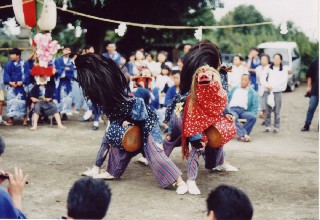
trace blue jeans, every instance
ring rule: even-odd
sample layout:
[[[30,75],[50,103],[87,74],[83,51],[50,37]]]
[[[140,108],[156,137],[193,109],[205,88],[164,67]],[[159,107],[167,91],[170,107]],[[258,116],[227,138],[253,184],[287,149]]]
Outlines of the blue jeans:
[[[315,112],[317,108],[319,101],[319,97],[317,96],[311,96],[310,99],[309,103],[309,107],[307,113],[305,124],[309,126],[310,126]]]
[[[93,111],[94,116],[94,120],[95,122],[100,120],[99,119],[99,118],[101,114],[101,108],[100,107],[96,107],[92,105],[91,106],[90,104],[89,109]]]
[[[256,120],[256,116],[249,112],[243,108],[239,107],[232,107],[230,108],[230,112],[235,118],[235,122],[237,130],[237,135],[240,137],[242,137],[247,134],[248,135],[250,134],[255,124]],[[239,118],[244,119],[248,120],[247,121],[244,125],[238,121]]]

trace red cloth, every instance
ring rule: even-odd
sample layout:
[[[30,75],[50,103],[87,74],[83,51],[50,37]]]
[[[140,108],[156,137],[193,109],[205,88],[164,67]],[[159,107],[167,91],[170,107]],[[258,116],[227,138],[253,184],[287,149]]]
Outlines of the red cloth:
[[[222,115],[227,105],[228,99],[226,91],[221,88],[220,87],[219,83],[215,82],[213,84],[197,85],[196,92],[196,103],[194,103],[192,111],[189,110],[190,95],[184,108],[183,125],[183,138],[182,142],[184,143],[183,150],[184,156],[188,157],[188,148],[186,145],[186,138],[190,137],[198,133],[202,133],[203,137],[202,140],[207,140],[204,130],[211,126],[215,126],[220,132],[222,136],[222,145],[223,145],[230,141],[236,134],[236,128],[234,122],[229,121],[226,117]]]
[[[23,10],[25,21],[25,23],[28,27],[33,28],[35,26],[36,22],[36,9],[35,0],[23,0],[22,2],[23,6]]]
[[[45,67],[37,66],[33,66],[32,70],[31,71],[31,75],[34,76],[38,76],[42,75],[50,77],[53,76],[53,66],[48,66],[47,68]]]

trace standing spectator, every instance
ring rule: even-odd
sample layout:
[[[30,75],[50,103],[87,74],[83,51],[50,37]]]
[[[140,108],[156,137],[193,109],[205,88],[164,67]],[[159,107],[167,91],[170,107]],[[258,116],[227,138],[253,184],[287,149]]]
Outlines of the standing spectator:
[[[56,90],[56,100],[59,112],[62,114],[62,120],[67,120],[67,115],[72,115],[72,87],[71,82],[74,76],[74,63],[73,65],[72,60],[70,57],[71,51],[71,47],[69,46],[64,46],[62,53],[62,57],[57,58],[54,63],[57,72],[55,76],[57,89]]]
[[[317,108],[319,101],[319,57],[312,62],[307,72],[307,83],[308,83],[306,91],[308,96],[310,97],[309,107],[307,113],[305,124],[301,131],[309,131],[310,126],[314,115],[314,113]]]
[[[268,74],[269,69],[270,57],[269,55],[265,54],[261,54],[260,58],[261,60],[261,65],[256,68],[256,74],[258,87],[259,103],[260,112],[259,117],[263,119],[265,115],[266,107],[265,98],[266,100],[265,93],[266,89],[261,83],[261,77]]]
[[[232,114],[235,118],[235,122],[237,129],[237,133],[238,139],[244,142],[250,142],[250,134],[256,121],[256,117],[258,112],[258,96],[256,92],[250,87],[250,74],[243,74],[241,78],[241,87],[233,87],[228,95],[229,105],[230,110]],[[239,122],[240,117],[242,119],[247,119],[244,125]]]
[[[183,55],[180,57],[182,61],[183,61],[183,60],[185,56],[190,50],[192,46],[191,44],[185,44],[183,50]]]
[[[160,51],[157,56],[157,60],[158,60],[154,75],[157,77],[160,73],[161,75],[161,69],[162,69],[164,65],[166,65],[171,69],[173,66],[172,62],[168,61],[167,62],[168,54],[166,51]]]
[[[271,116],[272,110],[274,113],[274,133],[278,133],[280,128],[280,113],[282,101],[282,92],[287,88],[288,73],[289,71],[287,66],[283,66],[282,61],[283,60],[282,55],[277,53],[273,57],[273,63],[270,67],[267,74],[261,77],[261,84],[267,88],[265,99],[265,103],[268,103],[266,107],[266,114],[265,118],[264,123],[266,127],[266,132],[271,132]],[[271,107],[268,102],[269,95],[273,93],[274,97],[274,107]]]
[[[243,64],[244,59],[240,55],[236,55],[233,57],[233,61],[232,72],[229,72],[228,77],[228,85],[229,90],[235,87],[239,87],[241,83],[241,78],[243,74],[248,74],[248,70],[247,69]]]
[[[231,186],[225,185],[220,185],[210,193],[207,199],[207,220],[251,220],[253,215],[253,207],[251,202],[247,195],[241,190]]]
[[[152,54],[150,53],[145,53],[145,61],[147,68],[151,71],[152,75],[153,75],[156,70],[157,66],[156,68],[157,65]]]
[[[25,74],[25,62],[21,58],[21,50],[15,48],[10,51],[10,61],[5,65],[4,72],[4,84],[6,85],[7,95],[7,116],[9,119],[6,125],[13,125],[15,118],[24,117],[23,125],[28,126],[27,119],[26,94],[24,87],[27,86],[27,82],[24,80],[26,79]]]
[[[84,177],[75,182],[68,194],[67,203],[67,209],[68,219],[102,219],[106,216],[109,206],[111,199],[111,191],[108,185],[102,180],[94,179],[91,177]]]
[[[165,97],[165,106],[166,106],[171,103],[173,99],[176,95],[180,93],[180,70],[178,69],[173,69],[172,72],[172,76],[174,83],[174,85],[168,89],[168,90]]]
[[[247,65],[247,67],[249,71],[251,79],[251,83],[253,87],[255,90],[256,92],[258,89],[258,85],[256,81],[256,70],[254,69],[260,65],[260,61],[259,56],[258,56],[260,52],[259,48],[255,47],[252,47],[248,56]]]
[[[4,100],[4,91],[3,76],[3,70],[1,66],[0,67],[0,126],[1,124],[5,124],[7,123],[3,120],[2,115]]]
[[[133,70],[133,74],[134,76],[138,75],[139,71],[139,67],[147,65],[146,64],[144,59],[144,55],[142,51],[141,50],[137,50],[135,54],[135,58],[136,58],[134,62]]]
[[[7,172],[0,170],[0,174],[9,176],[9,183],[6,191],[1,185],[5,180],[0,178],[0,215],[0,219],[26,219],[26,217],[22,212],[22,195],[24,190],[24,186],[28,177],[29,176],[24,176],[22,170],[20,169],[15,168],[14,173],[15,174],[8,174]],[[0,136],[0,164],[1,162],[1,156],[3,153],[5,149],[5,144],[2,138]]]
[[[127,63],[127,67],[128,71],[132,77],[133,75],[133,70],[135,58],[135,54],[133,51],[130,55],[129,60]]]
[[[108,52],[103,53],[103,56],[107,58],[111,58],[113,60],[119,65],[121,64],[121,55],[116,51],[117,47],[116,49],[116,43],[112,42],[109,42],[106,47],[106,51]]]

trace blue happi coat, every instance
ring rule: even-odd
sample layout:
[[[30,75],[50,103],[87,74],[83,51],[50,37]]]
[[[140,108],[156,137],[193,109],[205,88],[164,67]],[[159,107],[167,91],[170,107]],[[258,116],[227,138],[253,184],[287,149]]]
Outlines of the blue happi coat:
[[[25,116],[27,112],[26,103],[26,91],[30,81],[29,73],[25,71],[26,67],[26,64],[24,60],[20,59],[18,62],[10,61],[5,65],[4,72],[4,77],[3,81],[6,86],[7,96],[7,116],[10,117],[16,118],[17,117],[23,117]],[[11,82],[23,82],[23,85],[15,88],[8,84]]]

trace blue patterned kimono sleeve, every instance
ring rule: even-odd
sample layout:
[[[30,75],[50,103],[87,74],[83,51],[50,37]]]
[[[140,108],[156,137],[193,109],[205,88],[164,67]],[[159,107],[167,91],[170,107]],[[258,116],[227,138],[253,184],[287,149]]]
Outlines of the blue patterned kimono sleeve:
[[[143,99],[137,97],[136,99],[136,103],[133,106],[131,113],[131,118],[136,121],[143,121],[147,119],[148,115],[148,113],[144,102]]]

